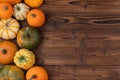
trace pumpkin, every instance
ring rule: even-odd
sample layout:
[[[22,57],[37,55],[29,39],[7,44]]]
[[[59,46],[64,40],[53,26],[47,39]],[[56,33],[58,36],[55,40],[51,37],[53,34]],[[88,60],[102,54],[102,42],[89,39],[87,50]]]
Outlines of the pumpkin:
[[[33,66],[35,63],[35,57],[34,53],[26,49],[21,49],[15,53],[14,59],[14,63],[19,67],[26,70]]]
[[[45,22],[45,15],[42,10],[36,9],[34,9],[30,11],[27,16],[27,21],[29,24],[30,25],[34,27],[39,27],[43,26],[43,25]]]
[[[8,41],[1,41],[0,44],[0,63],[3,64],[8,64],[12,62],[13,62],[14,57],[15,53],[18,49],[16,45],[12,42]]]
[[[17,35],[18,32],[20,28],[19,22],[18,24],[17,20],[16,20],[12,18],[8,18],[10,19],[1,19],[0,22],[0,37],[4,39],[8,39],[6,40],[10,39],[14,39]]]
[[[35,66],[31,68],[27,71],[26,76],[26,80],[48,80],[48,75],[46,71],[43,67]]]
[[[32,7],[35,8],[33,7],[38,7],[42,5],[43,1],[44,0],[24,0],[25,3],[31,7]]]
[[[41,42],[40,39],[40,35],[38,34],[40,34],[38,30],[34,28],[30,27],[25,27],[21,29],[18,33],[17,38],[17,42],[20,48],[33,49],[39,46],[40,42]]]
[[[14,8],[14,17],[18,20],[22,20],[26,19],[27,14],[29,11],[29,7],[23,3],[19,3],[15,5]]]
[[[12,5],[16,4],[22,1],[23,0],[0,0],[0,2],[7,2],[11,4]]]
[[[17,67],[13,65],[7,65],[3,67],[0,69],[0,80],[25,80],[25,76],[23,71]]]
[[[13,10],[12,6],[8,3],[0,3],[0,18],[5,19],[6,19],[10,18],[13,14]]]

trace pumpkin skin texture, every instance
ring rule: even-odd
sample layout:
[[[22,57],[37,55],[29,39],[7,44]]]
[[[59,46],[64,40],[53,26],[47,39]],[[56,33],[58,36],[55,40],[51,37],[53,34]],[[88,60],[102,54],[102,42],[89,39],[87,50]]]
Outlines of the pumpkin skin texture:
[[[14,17],[18,20],[22,20],[26,19],[27,15],[27,13],[28,13],[30,8],[26,5],[23,3],[19,3],[15,5],[14,6]]]
[[[14,5],[22,1],[23,0],[0,0],[0,2],[7,2],[12,5]]]
[[[45,69],[41,67],[37,66],[35,66],[31,68],[27,71],[26,76],[26,80],[48,80],[48,75]]]
[[[26,70],[33,66],[35,63],[35,57],[34,53],[26,49],[21,49],[15,53],[14,59],[14,63],[19,67]]]
[[[41,6],[43,2],[43,0],[24,0],[25,3],[29,6],[33,8]]]
[[[0,69],[0,80],[25,80],[25,76],[23,71],[17,67],[13,65],[6,65]]]
[[[25,27],[21,29],[18,33],[17,38],[17,42],[20,48],[33,49],[39,46],[40,42],[41,42],[40,37],[40,35],[38,34],[40,34],[38,30],[34,28],[30,27]]]
[[[16,51],[18,51],[18,49],[16,45],[12,42],[8,41],[1,41],[0,44],[0,63],[3,64],[8,64],[12,62],[13,62],[14,56]]]
[[[28,13],[27,17],[27,21],[29,24],[30,25],[33,27],[42,27],[45,22],[45,15],[42,10],[38,9],[33,9]]]
[[[16,38],[18,32],[20,28],[20,26],[18,22],[16,22],[18,21],[12,18],[8,18],[10,19],[1,19],[0,22],[0,37],[7,40],[9,39],[13,39]]]
[[[8,3],[0,3],[0,18],[5,19],[6,19],[10,18],[13,14],[13,10],[12,6]]]

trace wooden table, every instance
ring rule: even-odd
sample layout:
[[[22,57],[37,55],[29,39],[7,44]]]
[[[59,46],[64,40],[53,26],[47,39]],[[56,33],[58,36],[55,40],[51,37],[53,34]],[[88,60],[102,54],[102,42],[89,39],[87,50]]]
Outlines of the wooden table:
[[[120,0],[45,0],[45,2],[41,8],[46,14],[46,21],[45,26],[40,29],[43,39],[43,41],[39,48],[33,51],[37,54],[37,65],[41,65],[45,67],[48,71],[50,80],[120,80]]]

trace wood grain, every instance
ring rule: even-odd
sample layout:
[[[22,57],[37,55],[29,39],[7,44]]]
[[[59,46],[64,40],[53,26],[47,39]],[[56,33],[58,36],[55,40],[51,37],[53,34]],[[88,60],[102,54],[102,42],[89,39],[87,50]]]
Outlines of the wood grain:
[[[43,42],[39,47],[38,49],[34,50],[37,56],[39,56],[37,60],[37,64],[42,65],[47,69],[50,76],[50,80],[103,80],[120,80],[120,52],[119,54],[120,48],[120,0],[46,0],[44,4],[41,8],[47,14],[47,18],[46,23],[40,30],[42,32],[43,36]]]

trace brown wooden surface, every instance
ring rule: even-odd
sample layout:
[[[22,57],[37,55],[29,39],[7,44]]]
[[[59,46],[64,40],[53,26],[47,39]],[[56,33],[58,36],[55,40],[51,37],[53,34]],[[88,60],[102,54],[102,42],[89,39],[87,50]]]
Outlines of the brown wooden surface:
[[[120,80],[120,0],[45,0],[45,2],[41,8],[46,14],[47,19],[44,28],[43,26],[40,30],[42,34],[43,38],[43,42],[39,47],[38,49],[34,50],[34,51],[38,57],[37,58],[37,65],[41,65],[45,67],[48,71],[50,80]]]
[[[41,33],[43,41],[41,45],[36,49],[34,51],[36,55],[36,65],[40,65],[46,68],[49,74],[49,80],[120,80],[120,0],[45,0],[45,2],[42,7],[39,7],[45,12],[46,16],[46,21],[45,25],[41,28],[38,30],[42,32]],[[22,22],[22,26],[27,25],[27,23],[26,22]]]

